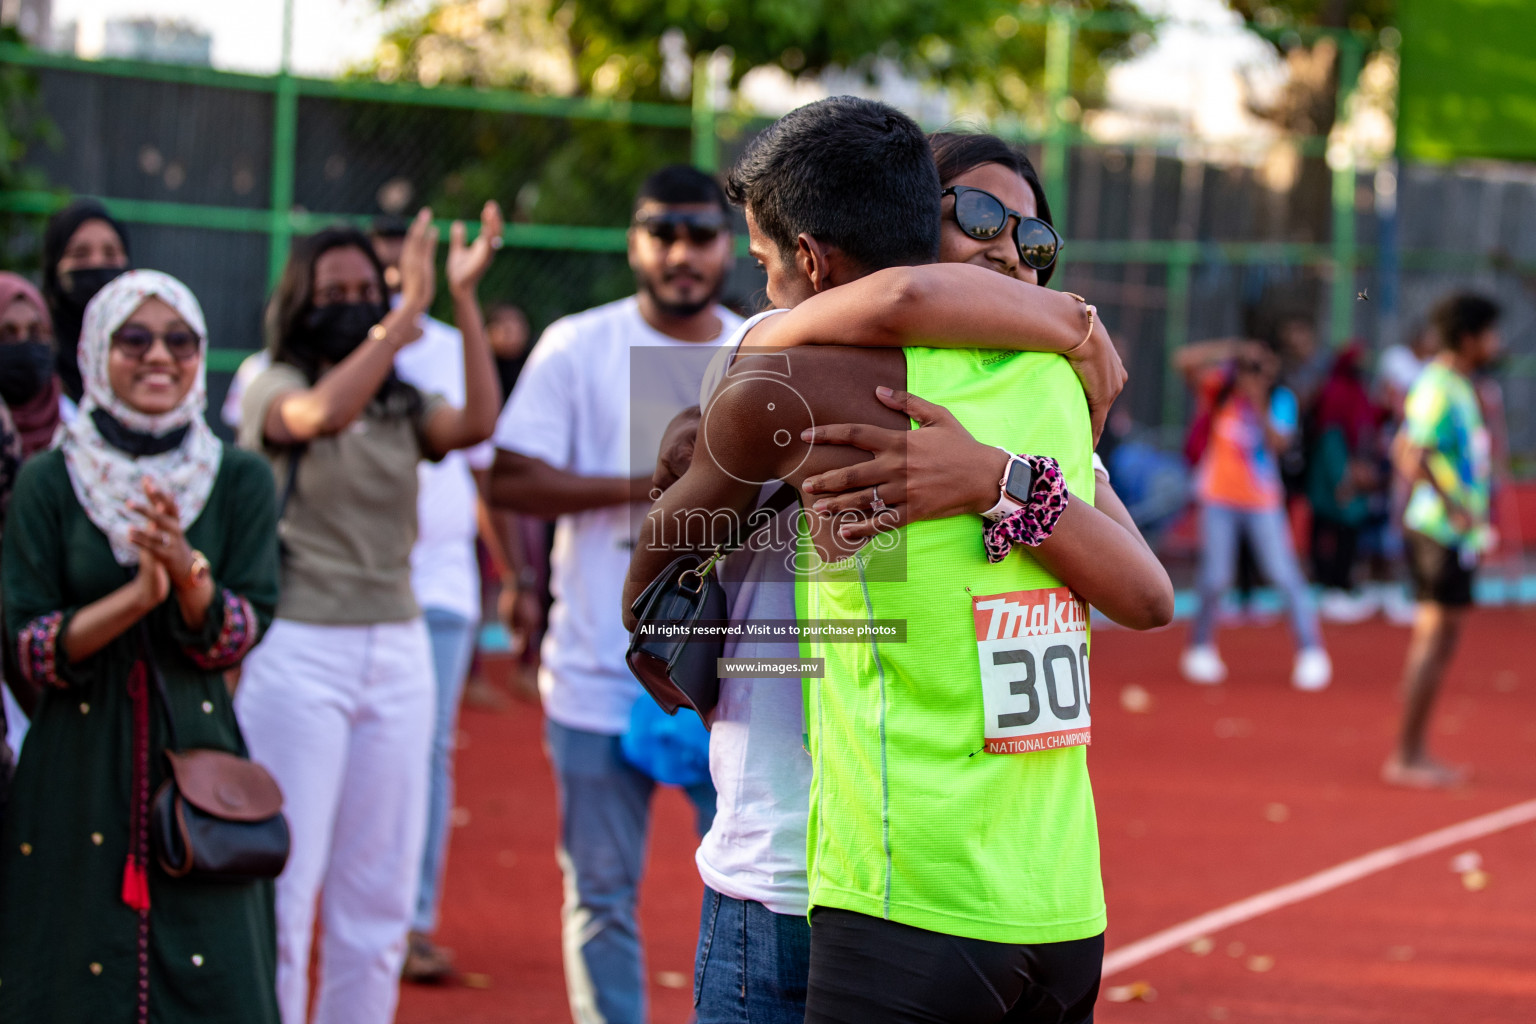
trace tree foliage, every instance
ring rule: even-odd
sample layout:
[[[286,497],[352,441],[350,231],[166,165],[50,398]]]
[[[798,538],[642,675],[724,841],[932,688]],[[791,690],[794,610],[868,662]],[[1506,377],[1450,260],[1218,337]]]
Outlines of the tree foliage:
[[[46,181],[43,175],[25,162],[28,152],[39,144],[58,145],[58,131],[43,112],[37,76],[27,69],[13,65],[0,65],[0,193],[45,189]],[[36,215],[0,211],[0,267],[16,270],[33,270],[37,266],[41,218]],[[24,41],[14,27],[4,25],[0,30],[0,42],[21,45]]]
[[[1268,42],[1283,59],[1287,76],[1275,98],[1260,102],[1249,96],[1248,109],[1296,139],[1329,137],[1337,120],[1342,67],[1338,31],[1348,31],[1363,47],[1363,60],[1377,49],[1382,30],[1395,24],[1397,0],[1224,0],[1228,7],[1240,16],[1248,28]],[[1304,156],[1293,147],[1289,153],[1272,153],[1270,159],[1294,165],[1292,170],[1278,176],[1294,182],[1275,210],[1287,226],[1289,235],[1299,241],[1320,241],[1330,236],[1332,175],[1319,152]]]
[[[641,90],[662,79],[657,40],[667,33],[681,33],[683,51],[691,55],[729,49],[731,85],[755,67],[776,66],[795,76],[834,67],[871,74],[882,62],[915,79],[1014,110],[1029,105],[1043,75],[1045,28],[1037,19],[1019,19],[1020,5],[1012,0],[862,0],[857,4],[832,0],[567,0],[563,7],[581,81]],[[1128,56],[1137,46],[1125,32],[1084,32],[1078,37],[1074,63],[1079,90],[1092,91],[1102,87],[1102,66]],[[1091,0],[1077,5],[1080,10],[1138,11],[1128,0]]]
[[[1382,29],[1395,25],[1397,0],[1225,0],[1227,6],[1244,19],[1244,24],[1270,43],[1285,59],[1288,77],[1279,97],[1272,103],[1252,106],[1255,112],[1287,131],[1301,135],[1327,136],[1336,118],[1339,81],[1339,47],[1330,35],[1304,32],[1308,29],[1348,30],[1365,42],[1367,54],[1373,49]]]
[[[526,88],[632,100],[680,99],[688,96],[693,58],[711,53],[725,57],[727,84],[733,86],[754,69],[773,66],[796,78],[834,68],[870,76],[887,69],[947,90],[983,114],[1041,114],[1046,27],[1014,0],[665,0],[437,0],[429,10],[398,25],[386,38],[367,72],[392,78]],[[1133,0],[1079,0],[1071,6],[1081,12],[1109,12],[1125,16],[1126,30],[1086,29],[1075,34],[1072,88],[1082,103],[1092,105],[1102,94],[1105,68],[1136,53],[1150,42],[1152,23],[1142,18]],[[379,0],[386,10],[399,0]]]
[[[685,102],[691,97],[695,61],[706,56],[722,71],[720,85],[735,87],[753,69],[772,68],[797,79],[832,69],[869,77],[897,73],[916,83],[946,90],[967,115],[1044,122],[1046,24],[1014,0],[600,0],[435,0],[427,10],[407,17],[383,37],[372,59],[354,71],[359,76],[427,85],[463,85],[620,100]],[[417,192],[442,216],[472,216],[485,197],[498,197],[516,220],[563,225],[624,225],[634,190],[646,174],[660,165],[690,159],[688,130],[482,113],[449,117],[426,108],[390,107],[388,135],[434,151],[436,164],[454,168],[453,173],[415,182]],[[499,261],[500,273],[516,262],[516,278],[487,280],[487,294],[506,294],[526,304],[536,325],[570,309],[615,297],[632,284],[622,257],[605,261],[588,257],[581,278],[556,281],[560,259],[521,251]],[[1074,32],[1072,91],[1081,104],[1091,106],[1102,93],[1106,67],[1149,44],[1153,25],[1140,17],[1133,0],[1077,0],[1078,11],[1118,12],[1123,26]],[[376,0],[387,11],[399,0]]]
[[[1225,0],[1226,5],[1283,52],[1298,41],[1287,36],[1284,30],[1290,28],[1344,29],[1376,35],[1384,28],[1395,25],[1398,0]]]

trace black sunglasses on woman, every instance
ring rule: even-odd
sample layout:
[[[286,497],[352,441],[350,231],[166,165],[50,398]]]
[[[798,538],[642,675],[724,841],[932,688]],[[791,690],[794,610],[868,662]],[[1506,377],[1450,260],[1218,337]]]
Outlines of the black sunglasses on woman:
[[[1008,208],[998,197],[982,189],[969,186],[951,186],[942,190],[941,197],[954,196],[954,215],[957,223],[968,236],[979,241],[990,241],[1006,229],[1010,218],[1018,218],[1013,234],[1022,262],[1036,270],[1045,270],[1053,265],[1063,245],[1062,239],[1050,224],[1037,217],[1026,217],[1018,211]]]

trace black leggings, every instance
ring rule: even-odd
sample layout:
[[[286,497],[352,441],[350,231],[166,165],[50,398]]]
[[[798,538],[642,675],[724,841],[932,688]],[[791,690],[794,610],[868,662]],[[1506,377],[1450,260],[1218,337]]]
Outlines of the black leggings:
[[[1072,941],[1026,945],[1005,944],[946,935],[843,910],[817,907],[811,915],[811,952],[805,1024],[1091,1024],[1100,981],[1104,947],[1103,935]]]
[[[1358,544],[1359,530],[1356,526],[1314,515],[1312,523],[1311,538],[1311,554],[1315,581],[1324,588],[1348,591],[1353,590],[1353,571]]]

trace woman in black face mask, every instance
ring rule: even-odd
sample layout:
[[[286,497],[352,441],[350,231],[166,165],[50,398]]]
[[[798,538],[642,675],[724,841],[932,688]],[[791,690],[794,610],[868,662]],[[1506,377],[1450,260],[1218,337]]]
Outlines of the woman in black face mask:
[[[55,370],[52,332],[44,300],[31,283],[16,274],[0,271],[0,523],[4,520],[16,475],[22,462],[50,445],[60,421],[60,385]],[[6,677],[21,709],[30,710],[35,694],[20,686],[13,672]],[[4,788],[4,766],[0,763],[0,796]],[[7,753],[0,737],[0,762]]]
[[[80,198],[51,218],[44,234],[44,274],[42,290],[51,313],[57,345],[57,368],[65,392],[72,401],[80,401],[83,386],[77,360],[78,343],[86,305],[105,285],[130,267],[128,235],[122,224],[112,217],[100,203]]]
[[[60,419],[59,386],[55,372],[51,329],[45,303],[30,282],[15,274],[0,271],[0,523],[4,518],[21,461],[49,443]],[[32,694],[12,672],[6,673],[6,683],[17,696],[0,717],[4,732],[0,737],[0,808],[4,805],[10,772],[11,750],[6,744],[11,713],[19,723],[26,717],[20,712],[31,707]]]
[[[426,209],[413,221],[402,250],[400,301],[390,310],[382,270],[367,237],[349,227],[330,228],[298,243],[269,308],[271,367],[249,383],[242,400],[240,443],[270,459],[282,494],[283,585],[275,622],[255,657],[246,662],[235,705],[254,757],[273,773],[284,793],[292,840],[290,861],[277,886],[278,992],[284,1020],[306,1020],[311,937],[319,890],[324,889],[325,946],[312,1021],[382,1024],[392,1019],[426,832],[428,768],[436,696],[428,633],[411,588],[410,556],[416,537],[418,463],[485,440],[493,429],[501,396],[475,293],[503,229],[499,209],[487,203],[476,243],[466,246],[463,224],[453,227],[446,275],[464,348],[465,405],[461,410],[394,377],[395,356],[417,337],[434,293],[436,232]]]
[[[49,315],[42,296],[27,280],[11,273],[0,273],[0,396],[13,417],[20,438],[22,459],[26,459],[49,446],[60,421],[60,383],[55,371],[55,349]]]

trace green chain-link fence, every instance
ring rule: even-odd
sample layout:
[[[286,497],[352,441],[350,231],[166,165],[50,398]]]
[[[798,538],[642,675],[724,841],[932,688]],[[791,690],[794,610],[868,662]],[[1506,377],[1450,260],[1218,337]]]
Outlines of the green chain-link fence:
[[[44,110],[63,140],[59,148],[37,147],[29,157],[56,189],[0,195],[0,209],[44,218],[72,193],[98,196],[131,227],[135,262],[182,276],[205,303],[212,337],[215,399],[241,357],[261,344],[259,313],[294,236],[341,217],[364,221],[383,211],[407,213],[428,202],[441,218],[472,217],[485,198],[498,198],[511,216],[504,250],[482,289],[483,299],[521,304],[537,331],[556,317],[623,295],[634,286],[623,253],[632,192],[649,168],[686,159],[712,171],[730,160],[760,123],[714,112],[703,75],[692,105],[610,103],[496,91],[236,74],[200,68],[71,58],[0,44],[0,61],[24,67],[38,77]],[[1361,172],[1345,147],[1330,152],[1331,222],[1322,242],[1297,243],[1283,219],[1262,215],[1283,198],[1249,166],[1180,158],[1176,143],[1097,145],[1064,115],[1074,14],[1046,11],[1051,122],[1032,134],[1011,133],[1036,159],[1068,243],[1054,285],[1091,296],[1126,353],[1134,379],[1122,406],[1140,428],[1165,445],[1176,445],[1188,412],[1182,384],[1169,368],[1168,352],[1190,339],[1243,333],[1263,296],[1282,291],[1335,343],[1358,335],[1379,346],[1399,340],[1439,293],[1470,284],[1497,294],[1511,309],[1506,331],[1516,355],[1507,370],[1512,448],[1518,456],[1536,456],[1536,391],[1531,370],[1536,313],[1527,284],[1536,273],[1536,182],[1504,170],[1410,167]],[[744,306],[761,301],[761,278],[747,260],[739,260],[728,296]],[[1341,33],[1342,111],[1365,49],[1360,37]],[[1322,154],[1324,141],[1300,141],[1303,153]]]

